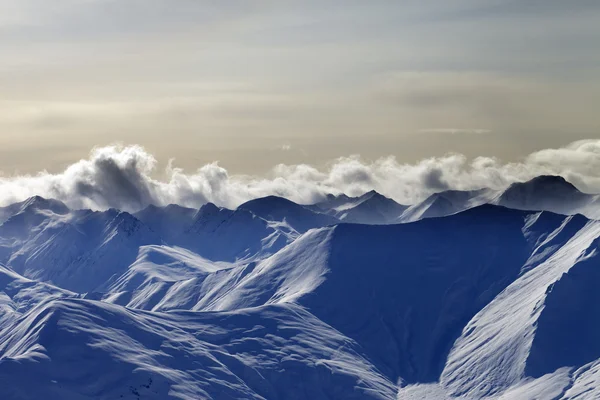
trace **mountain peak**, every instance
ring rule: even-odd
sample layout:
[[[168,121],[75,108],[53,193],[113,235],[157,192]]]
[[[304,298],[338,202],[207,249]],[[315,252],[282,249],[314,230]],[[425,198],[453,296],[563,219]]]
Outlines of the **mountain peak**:
[[[188,210],[189,208],[176,204],[169,204],[164,207],[164,208],[166,211],[183,210]]]
[[[203,215],[213,214],[218,212],[221,209],[213,203],[209,202],[201,206],[199,210],[198,214]]]
[[[521,182],[513,183],[504,194],[510,194],[513,192],[520,192],[525,191],[538,194],[542,196],[552,195],[550,196],[563,195],[573,195],[577,196],[583,194],[574,185],[569,182],[562,176],[542,175],[525,182]]]
[[[358,199],[369,199],[375,196],[378,197],[386,197],[384,196],[375,190],[371,190],[358,197]]]
[[[197,231],[202,226],[209,224],[218,224],[232,215],[233,211],[228,209],[219,207],[213,203],[209,202],[201,206],[193,218],[193,223],[188,227],[192,231]]]
[[[47,199],[38,195],[35,195],[18,204],[19,211],[25,211],[26,209],[47,210],[51,211],[57,214],[65,214],[69,212],[69,208],[62,202],[58,200],[52,199]]]
[[[498,199],[498,204],[511,208],[530,210],[543,210],[555,212],[561,214],[572,214],[587,204],[592,200],[592,196],[582,193],[573,185],[564,178],[559,176],[540,176],[526,182],[512,184]]]
[[[242,204],[237,208],[243,209],[247,209],[251,210],[257,207],[263,208],[264,207],[286,207],[301,206],[294,202],[290,200],[283,197],[273,195],[269,195],[261,198],[254,199]]]
[[[344,193],[336,194],[328,193],[325,197],[325,199],[315,204],[325,204],[335,202],[346,202],[352,200],[353,198],[349,196]]]
[[[329,210],[341,206],[356,199],[351,197],[350,197],[344,193],[336,194],[329,193],[324,197],[326,198],[313,204],[309,206],[318,211]]]
[[[562,187],[578,191],[578,190],[574,185],[567,181],[564,177],[560,176],[550,175],[542,175],[520,184],[523,185],[529,185],[537,187]],[[519,185],[519,183],[515,183],[517,184],[512,185]]]
[[[175,204],[169,204],[165,206],[159,206],[154,204],[150,204],[142,210],[132,214],[137,218],[141,220],[147,219],[149,217],[154,217],[158,215],[169,217],[173,217],[178,214],[191,215],[195,214],[197,210],[189,208]]]
[[[274,222],[281,222],[285,221],[287,224],[298,232],[303,233],[310,229],[331,225],[340,222],[337,218],[312,210],[309,207],[301,205],[282,197],[274,196],[268,196],[262,198],[251,200],[239,206],[238,210],[247,211],[267,221]]]
[[[530,181],[547,182],[569,183],[568,182],[564,177],[563,177],[559,175],[541,175],[539,176],[534,178]]]
[[[397,204],[399,204],[394,200],[389,197],[386,196],[375,190],[372,190],[356,198],[358,204],[369,201],[380,201],[393,202]]]

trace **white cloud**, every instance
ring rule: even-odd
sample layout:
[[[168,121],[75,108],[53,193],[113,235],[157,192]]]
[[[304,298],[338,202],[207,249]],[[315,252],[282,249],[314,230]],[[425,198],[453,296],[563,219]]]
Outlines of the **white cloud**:
[[[493,158],[481,157],[471,160],[460,154],[451,154],[441,157],[426,159],[414,164],[402,164],[391,156],[368,162],[357,156],[339,158],[321,170],[309,165],[276,165],[266,177],[229,174],[226,169],[215,163],[208,164],[189,174],[169,163],[164,181],[152,177],[156,167],[156,159],[140,146],[112,146],[93,149],[88,159],[80,160],[56,175],[45,172],[34,175],[7,177],[0,178],[0,203],[5,205],[35,195],[60,199],[72,207],[102,209],[113,207],[128,210],[137,210],[151,203],[162,205],[173,203],[197,207],[209,201],[223,206],[234,207],[247,200],[268,195],[284,196],[300,203],[314,202],[328,193],[344,193],[355,195],[374,189],[405,204],[414,203],[435,192],[451,189],[467,190],[485,187],[502,188],[516,181],[524,181],[539,175],[550,174],[561,175],[586,192],[600,192],[600,139],[576,142],[563,148],[545,150],[533,153],[520,162],[507,164]]]

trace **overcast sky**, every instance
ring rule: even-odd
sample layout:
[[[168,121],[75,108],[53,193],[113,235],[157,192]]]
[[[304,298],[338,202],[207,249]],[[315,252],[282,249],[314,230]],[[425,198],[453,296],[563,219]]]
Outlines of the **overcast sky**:
[[[600,2],[596,0],[308,0],[298,1],[276,0],[0,0],[0,169],[6,175],[42,170],[57,171],[88,154],[91,148],[117,142],[142,145],[163,163],[174,157],[177,165],[191,170],[215,160],[234,173],[262,173],[277,163],[320,165],[337,157],[359,154],[367,160],[392,155],[401,163],[457,151],[468,156],[496,156],[507,161],[517,160],[534,151],[564,145],[580,139],[600,138]]]

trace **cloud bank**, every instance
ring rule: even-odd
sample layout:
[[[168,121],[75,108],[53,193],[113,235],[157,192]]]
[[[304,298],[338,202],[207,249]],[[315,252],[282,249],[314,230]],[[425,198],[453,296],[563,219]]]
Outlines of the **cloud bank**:
[[[525,181],[540,175],[561,175],[585,192],[600,193],[600,140],[587,140],[573,143],[563,148],[542,150],[531,154],[520,162],[504,163],[495,158],[481,157],[470,160],[459,154],[449,154],[445,156],[425,159],[415,164],[403,164],[390,155],[370,162],[355,156],[336,159],[325,168],[319,169],[309,165],[276,165],[266,176],[232,175],[216,162],[202,166],[192,173],[187,173],[170,162],[165,172],[166,179],[157,179],[157,162],[154,156],[141,147],[116,145],[93,149],[88,157],[73,164],[60,173],[54,174],[43,172],[35,175],[0,177],[0,205],[6,205],[35,195],[62,200],[73,208],[87,208],[98,209],[117,208],[129,211],[136,211],[150,204],[163,205],[174,203],[190,207],[198,207],[208,202],[232,208],[250,199],[270,195],[282,196],[300,203],[313,203],[329,193],[355,195],[374,189],[404,204],[413,204],[433,193],[451,189],[466,190],[487,187],[500,190],[514,182]]]

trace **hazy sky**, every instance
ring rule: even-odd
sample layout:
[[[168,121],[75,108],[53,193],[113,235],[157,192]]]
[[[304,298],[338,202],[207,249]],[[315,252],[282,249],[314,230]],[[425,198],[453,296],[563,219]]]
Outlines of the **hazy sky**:
[[[47,170],[56,171],[89,153],[90,148],[116,142],[141,144],[163,163],[174,156],[177,165],[190,170],[216,160],[233,172],[261,173],[279,162],[319,164],[340,156],[358,154],[369,160],[393,154],[402,163],[455,151],[469,156],[496,156],[511,162],[539,149],[559,147],[579,139],[600,138],[600,0],[307,0],[297,1],[275,0],[0,0],[0,170],[7,174]]]

